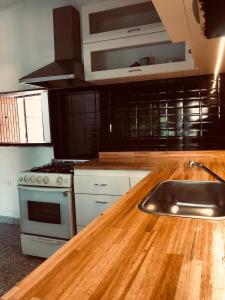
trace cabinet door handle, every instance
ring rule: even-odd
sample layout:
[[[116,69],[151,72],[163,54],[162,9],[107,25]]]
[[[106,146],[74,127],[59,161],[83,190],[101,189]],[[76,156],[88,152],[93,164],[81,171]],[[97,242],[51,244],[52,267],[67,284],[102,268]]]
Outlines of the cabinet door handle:
[[[95,186],[104,187],[108,185],[109,184],[102,184],[94,183]]]
[[[105,204],[109,203],[110,202],[104,201],[97,201],[96,199],[96,203]]]
[[[141,28],[132,28],[134,29],[129,29],[128,32],[129,33],[141,31]]]
[[[133,69],[131,70],[127,71],[129,72],[141,72],[143,70],[139,69]]]

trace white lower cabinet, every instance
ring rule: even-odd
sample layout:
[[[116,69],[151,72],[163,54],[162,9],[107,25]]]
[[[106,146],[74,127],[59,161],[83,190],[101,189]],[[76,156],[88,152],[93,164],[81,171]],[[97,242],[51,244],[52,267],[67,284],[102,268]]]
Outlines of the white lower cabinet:
[[[117,200],[119,196],[100,195],[82,194],[77,194],[76,197],[76,218],[77,226],[85,226],[87,225],[99,215],[109,207]]]
[[[129,178],[130,184],[130,188],[132,188],[146,176],[151,172],[148,171],[138,171],[140,172],[135,172],[135,174],[131,174],[131,176]]]
[[[128,191],[135,185],[143,178],[150,173],[150,171],[130,170],[102,170],[84,169],[74,170],[74,179],[75,201],[76,216],[77,232],[78,233],[86,226],[113,204],[118,198]]]
[[[128,191],[129,189],[129,176],[120,176],[120,178],[119,179],[117,175],[113,175],[109,176],[107,173],[105,176],[96,174],[97,175],[92,175],[78,176],[76,177],[75,186],[75,193],[79,193],[77,194],[84,193],[102,195],[102,194],[107,195],[121,195]]]

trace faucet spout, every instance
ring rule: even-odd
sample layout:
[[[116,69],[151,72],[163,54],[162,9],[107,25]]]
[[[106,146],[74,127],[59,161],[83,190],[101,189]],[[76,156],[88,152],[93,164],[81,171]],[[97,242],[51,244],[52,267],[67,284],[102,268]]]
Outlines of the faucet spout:
[[[189,166],[191,169],[194,165],[195,166],[201,169],[212,176],[218,181],[221,183],[225,184],[225,180],[223,179],[215,173],[205,166],[204,165],[194,161],[189,161]]]

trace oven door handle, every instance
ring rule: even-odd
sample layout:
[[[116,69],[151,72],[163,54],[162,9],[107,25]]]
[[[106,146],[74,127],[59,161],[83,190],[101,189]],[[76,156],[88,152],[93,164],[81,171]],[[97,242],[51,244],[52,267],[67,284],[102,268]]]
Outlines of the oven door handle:
[[[47,244],[58,245],[62,244],[62,241],[55,240],[46,238],[37,237],[33,237],[31,238],[33,241],[45,243]]]
[[[62,193],[66,192],[70,192],[73,190],[70,188],[59,188],[61,187],[57,188],[43,187],[35,186],[37,187],[25,186],[17,185],[18,189],[34,191],[49,192],[58,192]]]

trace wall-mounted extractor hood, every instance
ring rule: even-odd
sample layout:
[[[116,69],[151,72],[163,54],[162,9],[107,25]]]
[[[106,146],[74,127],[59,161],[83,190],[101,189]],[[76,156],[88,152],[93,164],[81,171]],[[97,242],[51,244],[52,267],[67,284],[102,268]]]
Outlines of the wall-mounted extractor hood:
[[[54,33],[55,61],[43,67],[20,79],[19,82],[25,84],[29,84],[47,88],[57,88],[80,87],[90,85],[90,83],[84,81],[84,72],[82,63],[81,52],[80,22],[79,12],[73,6],[67,6],[54,9],[53,13]]]

